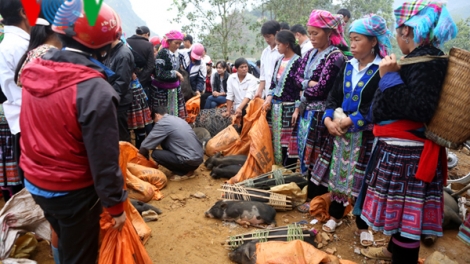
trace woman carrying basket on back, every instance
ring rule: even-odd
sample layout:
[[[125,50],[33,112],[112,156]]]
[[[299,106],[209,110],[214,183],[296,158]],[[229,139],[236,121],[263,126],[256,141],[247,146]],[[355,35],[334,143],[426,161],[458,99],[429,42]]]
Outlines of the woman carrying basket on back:
[[[418,260],[421,234],[442,236],[443,206],[443,182],[447,173],[445,150],[424,137],[424,124],[430,121],[437,106],[447,67],[447,61],[442,59],[400,66],[398,65],[396,55],[384,57],[379,67],[381,78],[371,109],[371,118],[374,123],[374,136],[378,139],[370,159],[365,179],[366,192],[361,217],[372,229],[392,236],[387,247],[371,248],[360,251],[369,258],[390,260],[394,263],[406,264],[410,263],[415,264]],[[437,47],[456,36],[457,29],[448,11],[443,3],[421,1],[407,2],[395,10],[397,38],[398,44],[406,59],[429,55],[439,56],[445,54]]]

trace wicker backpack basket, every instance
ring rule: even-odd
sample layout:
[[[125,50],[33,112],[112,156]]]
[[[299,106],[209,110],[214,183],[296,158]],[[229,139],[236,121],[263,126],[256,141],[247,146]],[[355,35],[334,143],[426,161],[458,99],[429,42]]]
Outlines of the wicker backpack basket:
[[[463,143],[470,138],[470,52],[465,50],[453,47],[450,51],[449,56],[432,56],[416,57],[399,63],[403,65],[439,59],[443,59],[448,58],[448,66],[444,82],[436,111],[431,120],[426,127],[426,137],[431,140],[440,145],[449,148],[456,149],[460,148]]]

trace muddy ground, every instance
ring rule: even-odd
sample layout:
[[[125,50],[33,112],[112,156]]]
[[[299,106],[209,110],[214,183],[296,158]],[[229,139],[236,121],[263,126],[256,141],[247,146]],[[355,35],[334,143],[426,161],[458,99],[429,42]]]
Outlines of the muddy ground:
[[[163,190],[164,198],[160,201],[154,201],[150,203],[164,211],[157,222],[148,223],[152,230],[152,236],[145,246],[154,263],[167,263],[216,264],[231,263],[228,258],[228,252],[222,244],[228,236],[248,232],[252,229],[247,229],[232,223],[225,223],[218,220],[209,219],[204,216],[204,212],[219,199],[220,194],[217,190],[224,180],[215,180],[210,177],[207,169],[202,164],[196,172],[197,178],[182,182],[169,182],[167,187]],[[375,263],[375,260],[368,260],[361,256],[354,253],[354,246],[360,246],[359,238],[354,236],[355,226],[353,219],[346,219],[345,223],[337,229],[336,233],[339,239],[331,243],[323,249],[336,247],[337,251],[336,255],[342,258],[354,261],[358,263]],[[457,230],[446,230],[443,238],[439,238],[432,247],[421,246],[420,257],[423,258],[438,250],[459,263],[470,263],[469,248],[462,243],[456,238]],[[303,220],[310,222],[313,218],[295,211],[277,213],[276,218],[278,225],[285,225]],[[32,256],[39,264],[54,264],[48,244],[43,240]],[[462,153],[457,153],[459,160],[459,166],[450,172],[454,175],[463,175],[470,172],[470,157]],[[205,193],[208,198],[200,199],[190,196],[197,191]],[[380,233],[375,233],[375,239],[388,238]],[[314,225],[307,225],[321,231],[321,223]],[[454,190],[462,186],[453,186]]]

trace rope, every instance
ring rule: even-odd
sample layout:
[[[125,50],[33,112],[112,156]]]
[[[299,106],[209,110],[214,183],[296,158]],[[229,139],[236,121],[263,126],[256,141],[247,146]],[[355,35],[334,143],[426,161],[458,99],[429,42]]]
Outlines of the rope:
[[[269,230],[263,230],[259,229],[261,230],[255,230],[257,231],[253,232],[252,237],[258,239],[260,243],[269,241],[268,240],[269,234],[270,233]]]
[[[275,180],[275,184],[278,185],[286,184],[285,183],[284,177],[281,170],[276,170],[274,171],[273,172],[273,176]]]
[[[287,241],[300,240],[304,240],[302,227],[298,226],[300,225],[294,224],[288,226],[287,237]]]

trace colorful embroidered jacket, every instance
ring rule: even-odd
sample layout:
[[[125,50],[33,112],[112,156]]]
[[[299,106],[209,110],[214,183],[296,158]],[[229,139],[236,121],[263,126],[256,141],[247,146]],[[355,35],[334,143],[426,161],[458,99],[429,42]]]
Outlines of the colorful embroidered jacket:
[[[277,75],[284,56],[281,56],[279,60],[276,62],[272,81],[269,94],[273,96],[273,100],[285,102],[293,102],[300,101],[300,93],[302,89],[301,83],[303,80],[302,75],[303,77],[304,67],[301,57],[295,54],[288,63],[278,82]]]
[[[378,69],[378,65],[372,64],[357,84],[353,92],[352,81],[352,76],[353,66],[348,62],[342,69],[331,91],[328,96],[326,110],[323,119],[329,116],[332,120],[335,109],[341,107],[346,115],[350,117],[354,124],[349,128],[348,132],[355,132],[365,130],[369,123],[366,118],[368,115],[372,101],[380,80],[380,75]]]
[[[402,66],[400,72],[392,72],[385,74],[380,82],[379,87],[375,95],[371,111],[371,118],[374,123],[383,121],[404,119],[424,123],[429,122],[435,112],[438,102],[447,67],[447,60],[438,59],[433,61]],[[444,55],[442,51],[432,46],[417,47],[406,58],[428,55]]]
[[[167,89],[172,88],[177,88],[179,85],[179,81],[176,73],[180,66],[180,62],[178,52],[174,56],[168,49],[164,48],[158,52],[155,62],[156,65],[155,70],[155,79],[152,83],[159,88]]]
[[[304,79],[302,83],[304,91],[304,96],[309,102],[314,101],[325,101],[335,82],[337,76],[345,62],[343,54],[335,46],[331,46],[319,54],[314,54],[319,52],[315,49],[310,50],[305,57],[303,62],[308,79],[303,75]],[[314,81],[318,83],[312,87],[308,87],[308,81]],[[320,61],[311,65],[316,56],[319,56]]]

